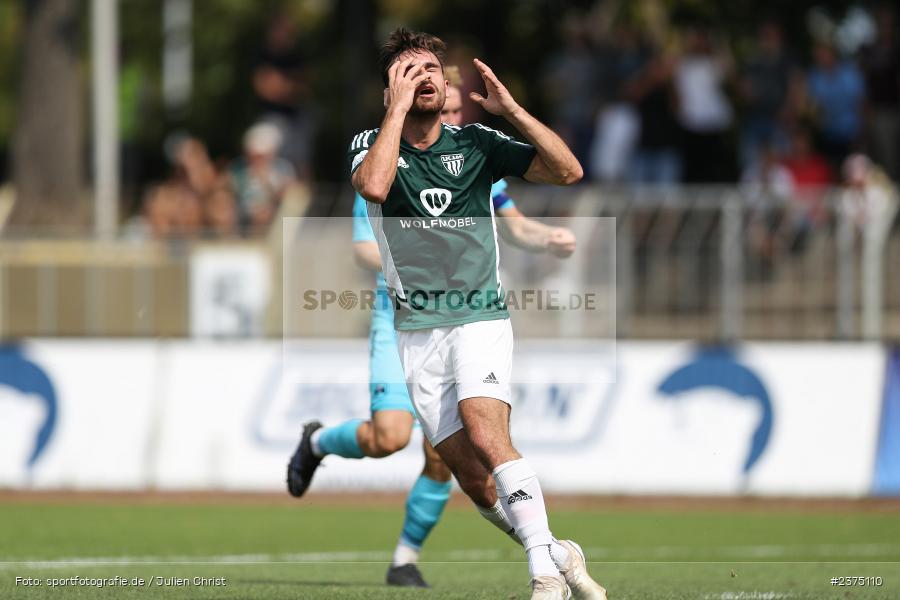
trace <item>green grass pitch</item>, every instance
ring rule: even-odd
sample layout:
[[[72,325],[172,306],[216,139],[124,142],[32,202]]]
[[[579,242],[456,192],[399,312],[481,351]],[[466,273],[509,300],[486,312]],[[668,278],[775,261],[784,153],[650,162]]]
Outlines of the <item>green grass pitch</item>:
[[[434,588],[428,591],[387,588],[381,583],[402,519],[402,506],[366,508],[364,497],[357,506],[296,502],[217,503],[208,499],[191,503],[163,504],[98,500],[67,504],[60,500],[27,503],[11,499],[0,505],[0,598],[45,599],[87,598],[296,599],[528,599],[528,571],[520,549],[469,509],[458,505],[449,508],[423,551],[421,569]],[[709,510],[618,507],[554,510],[551,503],[551,524],[557,536],[574,538],[586,549],[592,574],[608,589],[611,600],[735,600],[900,598],[900,512],[896,509],[790,508],[739,510],[726,507]],[[142,577],[144,586],[48,586],[51,578],[118,578],[129,581]],[[832,586],[831,577],[881,577],[882,586]],[[196,577],[225,580],[227,586],[193,585]],[[156,577],[187,579],[189,586],[160,585]],[[36,578],[42,586],[16,584],[16,578]]]

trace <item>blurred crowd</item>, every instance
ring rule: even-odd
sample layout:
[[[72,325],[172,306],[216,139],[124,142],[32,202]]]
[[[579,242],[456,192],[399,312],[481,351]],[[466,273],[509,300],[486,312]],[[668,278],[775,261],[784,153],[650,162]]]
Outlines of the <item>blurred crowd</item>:
[[[612,24],[599,26],[589,13],[571,14],[562,21],[561,42],[530,81],[543,95],[546,120],[567,141],[586,168],[587,179],[602,183],[652,185],[741,183],[750,197],[787,200],[795,206],[794,235],[821,219],[823,190],[837,184],[854,187],[846,173],[859,173],[859,164],[888,186],[900,176],[900,50],[895,9],[887,4],[869,10],[849,11],[844,24],[811,20],[805,35],[787,35],[780,20],[764,20],[749,39],[727,39],[714,24],[695,21],[663,26]],[[172,172],[166,180],[153,184],[144,195],[142,215],[157,236],[197,235],[200,231],[217,236],[247,235],[267,228],[297,184],[310,181],[310,153],[314,119],[310,117],[313,100],[294,22],[284,14],[272,18],[255,61],[250,82],[256,100],[256,119],[246,130],[241,158],[213,162],[202,140],[178,132],[170,135],[165,148]]]
[[[896,182],[900,173],[900,44],[894,5],[882,4],[871,9],[853,8],[838,22],[816,10],[807,13],[807,31],[788,36],[780,20],[763,20],[749,39],[726,39],[720,28],[694,20],[678,26],[604,26],[589,13],[572,16],[564,24],[563,46],[542,68],[542,84],[553,125],[575,151],[593,181],[609,184],[647,186],[664,193],[679,184],[738,184],[749,215],[746,242],[763,267],[785,252],[803,251],[813,231],[842,219],[864,240],[882,240],[894,227],[898,205]]]
[[[278,155],[282,137],[278,127],[264,122],[253,125],[244,136],[244,155],[225,165],[218,165],[211,159],[203,142],[193,137],[176,135],[168,140],[166,154],[173,166],[171,175],[164,181],[152,185],[145,195],[144,208],[147,221],[154,235],[161,237],[186,237],[204,234],[219,237],[227,237],[265,232],[274,219],[284,199],[296,182],[295,172],[290,162]]]
[[[242,145],[243,155],[231,160],[213,160],[203,140],[183,132],[174,132],[167,137],[164,149],[171,173],[165,180],[151,184],[144,194],[142,218],[154,236],[163,238],[252,236],[266,232],[291,194],[297,194],[309,176],[310,121],[305,106],[307,87],[295,22],[288,14],[277,14],[271,21],[253,66],[250,84],[256,99],[256,120],[245,132]]]
[[[574,18],[567,20],[562,49],[545,64],[542,77],[554,128],[562,133],[597,182],[655,184],[735,182],[770,177],[782,184],[798,187],[821,186],[839,181],[844,160],[854,152],[863,152],[895,180],[900,172],[900,50],[893,7],[885,5],[861,17],[862,30],[848,43],[836,28],[813,32],[811,46],[803,49],[789,42],[779,21],[762,22],[753,40],[744,45],[722,38],[712,26],[696,23],[660,32],[624,26],[615,27],[603,35],[595,34],[591,19]],[[734,46],[741,46],[740,58],[735,57]]]

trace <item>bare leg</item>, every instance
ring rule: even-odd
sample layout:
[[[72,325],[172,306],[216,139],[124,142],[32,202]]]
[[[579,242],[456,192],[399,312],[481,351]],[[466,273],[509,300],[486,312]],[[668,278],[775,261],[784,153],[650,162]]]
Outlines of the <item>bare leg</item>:
[[[425,462],[422,473],[425,476],[435,481],[442,482],[446,482],[450,481],[452,475],[450,470],[439,454],[426,438],[423,442],[423,449],[425,457]]]
[[[502,464],[522,458],[520,454],[516,451],[511,442],[509,430],[510,406],[504,402],[491,398],[467,398],[459,402],[459,409],[465,430],[470,441],[473,451],[485,468],[490,471]]]
[[[377,458],[386,457],[406,447],[409,442],[414,421],[414,417],[410,412],[403,410],[386,410],[374,412],[372,420],[361,423],[357,430],[357,442],[366,456]]]
[[[464,429],[456,432],[438,444],[435,449],[457,480],[462,489],[476,505],[486,508],[492,507],[496,503],[497,499],[494,483],[490,473],[485,467],[474,450]]]

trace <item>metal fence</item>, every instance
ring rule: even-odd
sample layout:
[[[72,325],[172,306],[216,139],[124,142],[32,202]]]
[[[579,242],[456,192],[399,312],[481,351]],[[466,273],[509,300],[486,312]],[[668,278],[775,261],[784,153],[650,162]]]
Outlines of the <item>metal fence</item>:
[[[610,246],[595,241],[596,231],[584,225],[598,218],[615,219],[616,330],[619,338],[659,338],[727,341],[738,339],[820,340],[827,339],[900,339],[900,239],[895,223],[896,198],[889,194],[874,204],[858,192],[837,188],[807,191],[791,199],[780,199],[743,187],[612,188],[586,185],[569,188],[549,188],[512,183],[509,192],[525,215],[570,226],[579,234],[578,268],[546,268],[526,257],[502,251],[504,268],[515,274],[539,272],[545,280],[578,277],[583,285],[606,259]],[[40,336],[192,336],[192,261],[200,249],[208,254],[238,248],[257,250],[271,265],[271,285],[262,327],[247,334],[282,336],[282,237],[280,225],[266,238],[239,242],[228,240],[93,240],[89,235],[60,238],[26,232],[5,232],[0,241],[0,339]],[[328,272],[330,286],[357,286],[364,279],[340,253],[349,251],[349,226],[336,217],[348,217],[352,194],[344,185],[316,189],[305,225],[296,233],[320,249],[318,269]],[[315,336],[328,329],[336,335],[359,335],[365,331],[365,315],[317,318]],[[516,324],[521,335],[572,336],[571,318],[554,332],[538,321]],[[324,226],[330,220],[345,225]]]

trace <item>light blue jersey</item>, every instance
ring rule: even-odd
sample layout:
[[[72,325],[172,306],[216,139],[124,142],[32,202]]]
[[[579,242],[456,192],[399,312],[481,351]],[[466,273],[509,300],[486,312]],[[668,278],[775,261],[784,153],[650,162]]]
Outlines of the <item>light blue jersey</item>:
[[[376,300],[373,310],[373,326],[388,326],[393,328],[394,322],[394,311],[391,305],[385,278],[382,272],[378,271],[376,275]],[[355,197],[353,209],[353,242],[375,242],[376,239],[368,217],[366,200],[357,193]]]
[[[388,410],[405,410],[415,414],[405,383],[405,378],[399,356],[394,325],[394,312],[383,273],[379,271],[376,275],[376,297],[372,312],[369,341],[370,349],[370,376],[369,380],[370,394],[370,408],[372,412]],[[353,242],[375,242],[376,238],[368,218],[366,199],[356,193],[353,209]]]
[[[494,211],[502,210],[512,208],[515,206],[513,201],[505,192],[508,186],[504,179],[500,179],[491,186],[491,195]]]

